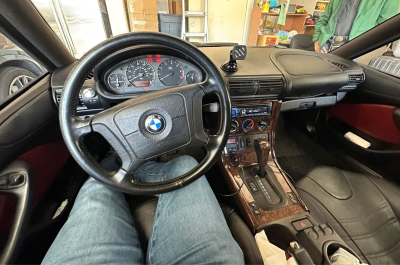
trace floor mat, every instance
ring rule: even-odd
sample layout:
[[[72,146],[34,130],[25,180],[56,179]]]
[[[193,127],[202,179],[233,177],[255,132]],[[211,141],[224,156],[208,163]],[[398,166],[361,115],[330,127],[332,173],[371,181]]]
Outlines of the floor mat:
[[[275,152],[278,162],[284,171],[285,170],[295,182],[297,181],[313,168],[319,166],[334,166],[346,169],[341,165],[340,161],[293,126],[286,124],[280,120],[278,124],[275,142]]]

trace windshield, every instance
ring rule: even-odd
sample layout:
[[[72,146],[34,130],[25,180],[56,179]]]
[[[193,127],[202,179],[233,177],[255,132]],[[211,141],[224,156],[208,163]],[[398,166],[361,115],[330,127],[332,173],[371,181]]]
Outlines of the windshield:
[[[181,1],[167,0],[31,0],[43,17],[72,54],[78,59],[91,48],[100,42],[110,37],[129,32],[152,31],[167,33],[197,44],[220,45],[227,43],[301,49],[319,52],[330,52],[399,13],[399,0],[246,0],[234,0],[230,1],[210,0],[187,0]]]

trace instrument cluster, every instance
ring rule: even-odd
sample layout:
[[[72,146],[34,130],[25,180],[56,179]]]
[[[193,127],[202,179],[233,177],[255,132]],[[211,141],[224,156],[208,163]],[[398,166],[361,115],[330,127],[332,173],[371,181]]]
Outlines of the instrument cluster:
[[[170,55],[151,54],[147,55],[141,55],[119,63],[106,72],[104,79],[105,83],[109,91],[118,94],[131,94],[147,92],[159,90],[167,88],[179,86],[196,83],[203,81],[202,73],[199,68],[188,62],[179,58]]]

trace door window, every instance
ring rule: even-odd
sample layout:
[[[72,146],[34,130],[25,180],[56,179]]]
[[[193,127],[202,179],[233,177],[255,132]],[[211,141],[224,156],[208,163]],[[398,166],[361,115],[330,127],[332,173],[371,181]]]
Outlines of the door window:
[[[0,32],[0,105],[13,96],[20,90],[28,86],[29,84],[40,76],[48,71],[16,45],[8,39]]]
[[[372,68],[379,71],[390,75],[395,77],[400,78],[400,40],[398,40],[383,47],[377,49],[357,58],[357,62],[362,64],[367,65]]]

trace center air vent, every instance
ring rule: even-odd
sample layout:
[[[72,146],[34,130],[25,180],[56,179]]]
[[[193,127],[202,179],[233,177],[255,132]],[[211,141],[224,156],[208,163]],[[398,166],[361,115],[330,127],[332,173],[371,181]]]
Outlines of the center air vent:
[[[229,90],[231,97],[235,98],[246,97],[277,97],[284,88],[283,78],[270,78],[268,79],[247,80],[245,79],[231,79],[228,83]]]
[[[359,85],[363,83],[364,81],[364,75],[362,74],[358,74],[354,75],[349,75],[349,80],[348,84],[357,85]]]

